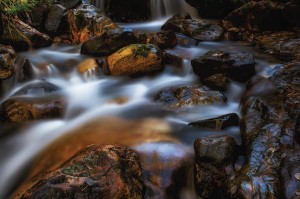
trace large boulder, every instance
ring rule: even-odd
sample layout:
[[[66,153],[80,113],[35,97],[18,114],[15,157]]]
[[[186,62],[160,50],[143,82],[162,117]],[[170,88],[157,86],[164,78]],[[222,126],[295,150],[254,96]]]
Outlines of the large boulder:
[[[73,198],[77,199],[86,198],[98,198],[109,199],[113,198],[118,199],[127,198],[138,199],[143,198],[145,189],[142,177],[142,168],[137,153],[125,147],[113,145],[92,145],[80,151],[69,160],[57,169],[43,176],[38,177],[33,186],[24,192],[17,195],[17,198],[43,198],[47,199],[58,198]]]
[[[130,29],[126,29],[120,28],[121,29],[110,30],[102,34],[102,35],[91,38],[83,43],[81,47],[81,53],[84,54],[96,56],[105,56],[109,55],[118,50],[121,48],[134,43],[137,43],[137,39],[136,37]]]
[[[115,76],[134,75],[138,75],[142,74],[151,73],[163,70],[162,59],[162,55],[160,50],[157,46],[148,44],[134,44],[127,46],[114,53],[107,58],[107,67],[104,68],[106,73]]]
[[[223,34],[223,28],[218,25],[214,24],[208,24],[192,19],[190,15],[186,13],[187,14],[177,14],[172,17],[172,18],[168,19],[165,23],[161,28],[163,30],[171,30],[175,32],[181,33],[187,36],[197,40],[204,41],[214,41],[219,40],[222,38]]]
[[[2,44],[11,45],[15,50],[20,51],[28,50],[30,48],[39,48],[49,46],[52,44],[52,39],[47,35],[40,32],[16,18],[8,18],[2,15],[2,19],[0,23],[0,27],[2,27],[0,31],[0,41]]]
[[[205,105],[217,103],[218,104],[222,104],[226,102],[226,98],[221,92],[217,91],[208,90],[198,86],[185,86],[181,87],[174,87],[163,89],[155,96],[154,100],[157,102],[162,103],[173,108],[178,108],[190,106]]]
[[[215,136],[204,137],[196,140],[194,144],[195,154],[195,185],[196,191],[198,195],[204,198],[223,198],[222,196],[226,195],[226,188],[230,175],[229,171],[233,166],[238,156],[238,146],[234,138],[226,135],[219,135]]]
[[[210,1],[202,0],[186,0],[186,2],[197,9],[200,17],[204,18],[215,19],[219,19],[224,17],[232,11],[238,8],[242,5],[243,5],[244,1],[240,0],[221,0],[223,1],[217,0],[208,0]]]
[[[162,49],[173,48],[177,45],[177,40],[176,36],[174,32],[170,30],[167,31],[155,32],[147,34],[148,33],[137,33],[137,35],[139,43],[145,43],[157,45],[158,47]]]
[[[109,30],[117,29],[119,27],[99,9],[91,5],[85,4],[83,4],[78,7],[74,9],[68,11],[68,20],[70,31],[70,35],[73,43],[75,44],[82,43],[86,41],[90,38],[95,36],[99,36]]]
[[[255,63],[252,55],[244,53],[240,53],[226,52],[219,50],[214,50],[208,52],[202,56],[197,59],[192,60],[191,62],[193,69],[194,73],[200,77],[201,80],[212,75],[222,73],[228,77],[236,81],[243,82],[247,81],[250,78],[255,74]]]
[[[7,79],[11,77],[14,73],[15,71],[14,67],[14,63],[16,59],[16,54],[12,47],[8,46],[7,46],[0,44],[0,80]]]
[[[53,33],[57,33],[58,30],[62,23],[65,12],[66,12],[66,8],[61,5],[57,4],[53,4],[55,5],[52,5],[51,9],[50,9],[45,22],[45,30],[48,32]]]
[[[299,149],[300,99],[300,69],[299,71],[300,63],[295,62],[286,65],[279,69],[269,78],[258,78],[248,85],[247,90],[243,98],[242,103],[241,135],[246,154],[246,163],[239,173],[230,181],[230,188],[235,187],[236,192],[233,195],[234,198],[253,198],[257,197],[264,198],[282,198],[284,193],[297,198],[297,188],[281,185],[287,185],[289,178],[281,179],[279,174],[286,175],[286,167],[283,165],[288,165],[293,161],[296,167],[297,161],[296,155],[294,161],[292,158],[294,149]],[[293,167],[289,175],[294,174]],[[296,186],[300,184],[291,182]]]
[[[106,0],[105,3],[105,12],[109,14],[109,18],[110,16],[114,21],[123,22],[129,22],[142,20],[146,20],[150,18],[150,4],[149,0],[125,0],[127,1],[121,0]]]

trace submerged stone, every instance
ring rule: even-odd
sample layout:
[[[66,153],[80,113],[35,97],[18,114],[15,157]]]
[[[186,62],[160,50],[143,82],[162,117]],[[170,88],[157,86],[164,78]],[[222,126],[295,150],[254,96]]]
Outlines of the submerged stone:
[[[222,104],[226,102],[226,98],[222,93],[218,91],[206,90],[202,87],[198,86],[186,86],[182,87],[178,87],[168,88],[162,90],[155,96],[154,100],[157,102],[170,106],[174,108],[178,108],[190,106],[205,105],[217,103],[218,104]]]
[[[109,199],[113,198],[118,199],[128,198],[137,199],[143,198],[145,189],[142,177],[142,168],[137,153],[130,149],[122,146],[112,145],[92,145],[80,151],[62,165],[57,169],[45,175],[37,177],[31,188],[18,195],[17,198],[71,198],[79,199],[86,198],[95,198],[99,197],[105,199]]]
[[[222,73],[228,77],[236,81],[243,82],[247,81],[250,78],[255,74],[255,63],[252,55],[244,53],[234,53],[226,52],[218,50],[213,50],[215,51],[210,51],[205,54],[197,59],[192,60],[191,62],[193,69],[194,73],[200,77],[201,80],[215,74]]]
[[[239,124],[239,118],[237,114],[235,113],[229,113],[231,114],[222,115],[217,117],[204,120],[201,120],[189,123],[188,125],[196,127],[213,129],[215,130],[219,130],[224,129],[228,127],[234,126],[238,126]]]
[[[207,77],[201,80],[201,81],[204,85],[209,87],[210,88],[214,90],[224,91],[228,89],[230,81],[229,82],[228,76],[227,78],[225,74],[221,74],[219,73]]]
[[[105,68],[105,72],[114,76],[137,75],[151,73],[163,70],[162,59],[162,55],[160,50],[157,46],[149,44],[134,44],[127,46],[114,53],[107,58],[107,68]]]

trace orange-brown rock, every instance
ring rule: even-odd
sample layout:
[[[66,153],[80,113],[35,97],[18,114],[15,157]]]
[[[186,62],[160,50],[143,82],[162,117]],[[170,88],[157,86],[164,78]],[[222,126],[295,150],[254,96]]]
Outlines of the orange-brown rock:
[[[114,76],[136,75],[150,73],[157,71],[163,70],[162,59],[162,54],[160,50],[157,46],[148,44],[133,44],[123,48],[111,55],[107,59],[107,67],[105,70],[105,72]]]
[[[69,10],[68,13],[68,20],[72,42],[75,44],[82,43],[86,41],[90,38],[94,36],[98,36],[102,34],[108,30],[112,30],[118,28],[118,26],[108,17],[99,9],[91,5],[86,4],[82,4],[82,5],[75,9]]]
[[[16,55],[13,49],[9,46],[1,45],[0,43],[0,79],[7,79],[11,77],[14,73],[15,69],[14,68],[14,64],[16,57]]]

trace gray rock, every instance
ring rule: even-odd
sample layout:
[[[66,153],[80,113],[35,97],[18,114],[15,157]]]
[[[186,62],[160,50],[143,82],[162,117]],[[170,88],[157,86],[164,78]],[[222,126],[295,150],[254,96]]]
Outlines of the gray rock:
[[[57,4],[53,4],[48,14],[45,24],[45,29],[49,32],[56,33],[62,21],[64,14],[66,10],[66,8],[61,5]]]

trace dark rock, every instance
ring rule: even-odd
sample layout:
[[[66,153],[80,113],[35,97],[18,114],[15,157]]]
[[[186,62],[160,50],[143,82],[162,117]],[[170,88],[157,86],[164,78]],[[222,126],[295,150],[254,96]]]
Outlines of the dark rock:
[[[44,176],[39,177],[34,185],[19,197],[22,198],[43,198],[47,199],[54,198],[73,198],[77,199],[86,198],[95,198],[99,197],[106,199],[117,198],[115,199],[127,198],[138,199],[143,198],[144,192],[144,184],[142,178],[142,168],[137,153],[123,146],[109,145],[92,145],[80,151],[56,170]]]
[[[33,67],[29,60],[26,58],[25,58],[20,66],[17,71],[16,78],[18,82],[22,82],[29,81],[33,79],[35,75],[34,74]]]
[[[14,67],[14,63],[16,59],[16,54],[12,47],[8,46],[3,46],[5,45],[0,44],[0,80],[11,78],[15,71]]]
[[[226,167],[232,168],[232,166],[235,162],[238,156],[238,146],[236,142],[233,137],[225,135],[219,135],[217,136],[212,136],[201,138],[196,140],[194,144],[195,154],[195,184],[196,190],[199,196],[206,198],[224,198],[219,196],[225,195],[226,180],[228,181],[229,174]]]
[[[52,40],[48,35],[41,33],[40,32],[21,21],[19,19],[13,18],[8,19],[7,17],[2,17],[2,21],[3,31],[2,35],[0,35],[0,42],[4,44],[11,45],[15,50],[20,51],[28,50],[30,48],[39,48],[49,46],[52,44]]]
[[[191,62],[193,69],[194,73],[198,75],[202,79],[203,79],[212,75],[220,73],[224,73],[228,77],[236,81],[243,82],[247,81],[250,78],[255,74],[255,63],[252,55],[243,53],[230,53],[218,50],[213,50],[215,51],[210,51],[205,54],[197,59],[192,60]]]
[[[56,85],[53,84],[49,82],[43,81],[39,81],[37,82],[29,83],[27,84],[23,87],[19,89],[13,93],[12,92],[12,96],[25,95],[29,96],[32,95],[36,95],[40,96],[45,95],[49,93],[52,93],[57,91],[61,89]]]
[[[81,2],[81,0],[59,0],[59,4],[60,4],[68,10],[75,7],[75,6],[80,4]]]
[[[63,19],[64,14],[66,10],[66,8],[61,5],[57,4],[54,4],[51,8],[46,19],[45,26],[46,31],[53,33],[56,33]]]
[[[201,120],[189,123],[188,125],[196,127],[204,128],[208,128],[216,130],[219,130],[224,129],[228,127],[234,126],[238,126],[239,124],[239,116],[235,113],[229,113],[231,114],[222,115],[217,117],[204,120]]]
[[[187,86],[183,87],[179,87],[167,88],[160,91],[155,97],[155,101],[161,103],[165,104],[174,108],[179,108],[187,106],[205,105],[209,104],[218,103],[222,103],[226,102],[226,98],[221,92],[217,91],[205,90],[204,88],[197,86]]]
[[[90,38],[95,36],[99,36],[103,34],[105,32],[109,30],[113,30],[118,28],[118,26],[99,9],[91,5],[85,4],[83,4],[78,7],[74,9],[68,11],[68,23],[69,25],[72,42],[75,44],[82,43],[86,41]]]
[[[144,37],[145,39],[145,43],[157,45],[158,47],[162,49],[173,48],[175,47],[177,43],[177,39],[175,33],[172,31],[160,31],[162,32],[158,32],[147,34],[146,33]],[[140,40],[138,41],[142,41],[143,44],[143,37],[138,39]]]
[[[299,3],[298,5],[293,2],[289,2],[285,4],[283,8],[283,16],[291,26],[300,26],[300,7]]]
[[[277,32],[273,33],[264,33],[256,37],[255,38],[255,43],[262,49],[267,53],[272,55],[277,58],[284,61],[291,61],[296,59],[300,59],[300,40],[297,35],[293,32]]]
[[[38,3],[28,12],[28,13],[30,17],[30,21],[26,21],[26,23],[35,28],[38,30],[40,30],[44,29],[44,25],[49,11],[51,9],[52,3],[54,1],[44,0],[35,1]],[[24,19],[22,18],[21,18],[22,20]]]
[[[128,29],[117,29],[113,30],[110,30],[106,32],[99,36],[91,38],[83,43],[81,49],[81,53],[84,54],[96,56],[104,56],[109,55],[123,47],[137,42],[137,39],[133,33],[132,30]]]
[[[66,102],[62,99],[53,99],[49,98],[36,103],[34,100],[26,98],[14,98],[6,101],[1,104],[0,109],[0,120],[7,122],[19,122],[31,120],[51,118],[61,118],[64,114],[66,106]]]
[[[212,0],[208,1],[204,0],[186,0],[187,4],[188,3],[192,6],[198,9],[199,16],[203,18],[215,19],[219,19],[224,17],[232,11],[238,8],[245,3],[243,2],[245,1],[237,0],[221,0],[223,1],[216,0]]]
[[[171,30],[175,32],[181,33],[187,36],[197,40],[204,41],[214,41],[219,40],[222,38],[223,32],[223,28],[215,24],[206,24],[196,20],[192,19],[190,15],[188,14],[177,14],[172,17],[172,18],[168,19],[165,23],[161,28],[163,30]]]
[[[150,18],[150,2],[147,0],[129,0],[125,1],[121,0],[109,0],[105,2],[105,8],[107,9],[104,11],[110,15],[108,16],[115,20],[113,21],[124,22],[129,22],[133,21],[146,20]]]
[[[178,67],[182,66],[183,60],[182,58],[178,56],[171,53],[169,53],[165,51],[162,52],[163,60],[163,64],[169,64],[174,65]]]
[[[124,76],[128,75],[131,76],[135,76],[143,74],[151,74],[155,72],[161,71],[165,68],[162,64],[162,55],[161,51],[157,46],[149,44],[132,44],[125,47],[114,53],[107,58],[107,68],[103,68],[104,72],[111,75],[116,76]]]
[[[300,150],[295,149],[295,150],[290,151],[286,154],[287,153],[281,153],[282,163],[281,175],[280,179],[282,183],[282,186],[284,194],[284,198],[290,199],[294,198],[298,198],[300,193],[299,194],[300,186]]]
[[[278,70],[274,75],[267,79],[261,78],[257,78],[252,84],[248,85],[247,91],[242,101],[242,108],[241,131],[242,139],[246,154],[246,164],[238,174],[230,182],[230,187],[236,187],[236,191],[233,195],[234,198],[260,197],[263,198],[281,198],[281,189],[290,189],[287,187],[280,187],[284,183],[280,178],[280,167],[285,161],[284,157],[289,156],[290,150],[299,148],[299,144],[297,138],[299,126],[300,110],[300,70],[299,72],[300,63],[290,63]]]
[[[274,30],[275,31],[281,30],[285,30],[287,26],[287,22],[282,15],[282,7],[279,5],[271,1],[252,1],[248,3],[230,13],[225,19],[226,20],[232,23],[234,27],[241,28],[245,28],[245,29],[253,32],[270,31]]]
[[[209,87],[214,90],[224,91],[228,89],[230,81],[229,80],[226,76],[227,75],[221,74],[216,74],[209,76],[205,78],[201,81],[204,85]]]

